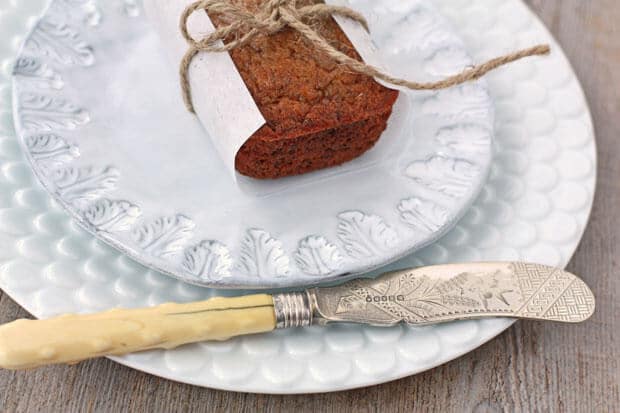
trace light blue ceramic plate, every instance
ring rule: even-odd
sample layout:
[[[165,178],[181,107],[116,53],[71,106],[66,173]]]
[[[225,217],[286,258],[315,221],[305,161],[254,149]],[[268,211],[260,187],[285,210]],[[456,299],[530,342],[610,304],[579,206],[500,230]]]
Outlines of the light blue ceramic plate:
[[[435,93],[401,93],[387,131],[373,150],[349,164],[303,176],[268,182],[245,179],[234,183],[198,121],[184,110],[178,89],[175,67],[171,67],[141,8],[133,2],[104,2],[55,0],[29,35],[14,67],[14,103],[16,130],[36,174],[43,185],[80,225],[144,265],[191,283],[219,287],[292,287],[342,279],[372,270],[431,243],[453,226],[475,199],[486,179],[492,156],[493,106],[484,83],[468,84]],[[353,4],[370,18],[373,36],[391,73],[423,80],[437,78],[459,71],[471,62],[462,43],[436,10],[423,1],[379,2],[368,0]]]

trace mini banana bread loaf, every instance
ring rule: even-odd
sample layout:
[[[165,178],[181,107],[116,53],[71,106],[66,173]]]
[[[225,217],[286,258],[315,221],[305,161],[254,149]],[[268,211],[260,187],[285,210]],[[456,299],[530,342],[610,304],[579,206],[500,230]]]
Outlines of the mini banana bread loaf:
[[[234,166],[241,174],[256,178],[267,179],[300,174],[341,164],[358,157],[374,145],[385,129],[399,92],[384,87],[369,77],[350,72],[336,64],[303,39],[299,33],[288,28],[270,36],[258,36],[250,44],[230,51],[231,57],[267,123],[250,137],[237,154]],[[335,21],[329,17],[317,30],[333,45],[355,59],[360,57],[347,37]],[[264,0],[239,0],[251,9]],[[225,23],[219,15],[209,16],[217,27]]]

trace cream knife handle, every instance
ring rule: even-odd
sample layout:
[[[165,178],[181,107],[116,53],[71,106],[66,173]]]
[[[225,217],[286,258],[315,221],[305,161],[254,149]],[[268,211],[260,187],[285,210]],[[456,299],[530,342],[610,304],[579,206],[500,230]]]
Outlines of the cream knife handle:
[[[82,315],[67,315],[45,320],[19,320],[0,326],[0,368],[21,369],[59,363],[73,363],[91,358],[109,355],[117,355],[157,348],[167,349],[190,343],[209,340],[223,340],[236,336],[272,331],[276,326],[273,298],[269,295],[262,294],[231,298],[214,298],[207,301],[187,304],[164,304],[157,307],[130,310],[118,309],[96,314]]]

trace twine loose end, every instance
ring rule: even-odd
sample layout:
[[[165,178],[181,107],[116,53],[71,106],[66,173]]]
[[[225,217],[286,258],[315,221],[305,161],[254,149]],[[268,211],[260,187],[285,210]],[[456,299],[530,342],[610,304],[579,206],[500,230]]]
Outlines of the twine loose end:
[[[318,51],[323,53],[339,64],[354,72],[381,80],[392,85],[403,87],[413,90],[440,90],[479,79],[495,69],[524,58],[534,56],[548,55],[551,51],[549,44],[541,44],[492,59],[484,63],[464,70],[460,73],[435,82],[419,82],[393,77],[377,68],[351,57],[335,48],[310,25],[315,20],[336,15],[346,17],[355,21],[368,30],[366,19],[359,13],[349,8],[318,3],[310,6],[298,7],[295,0],[266,0],[257,12],[252,12],[228,0],[201,0],[190,4],[181,15],[180,24],[180,31],[190,47],[180,63],[180,82],[185,106],[190,113],[194,113],[188,74],[189,67],[194,57],[200,52],[220,52],[229,51],[248,43],[258,34],[271,35],[289,26],[301,34],[304,39],[314,45]],[[199,41],[193,39],[188,32],[187,24],[190,16],[199,9],[208,12],[212,11],[224,14],[231,23],[217,30]],[[219,42],[233,34],[236,40],[222,46]]]

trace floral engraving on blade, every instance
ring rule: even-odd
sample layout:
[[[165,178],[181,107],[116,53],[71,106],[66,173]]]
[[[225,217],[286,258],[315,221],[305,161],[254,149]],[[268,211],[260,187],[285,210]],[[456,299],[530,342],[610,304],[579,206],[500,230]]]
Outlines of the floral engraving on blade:
[[[427,99],[422,103],[421,112],[426,115],[440,116],[455,121],[471,121],[475,119],[481,122],[488,122],[492,117],[492,106],[488,92],[483,86],[475,83],[469,83],[435,92],[434,96]]]
[[[193,221],[187,217],[179,214],[174,216],[162,217],[151,221],[144,224],[133,232],[133,236],[136,243],[144,252],[152,256],[161,258],[172,255],[182,250],[192,236],[195,225]]]
[[[78,147],[68,143],[62,138],[54,134],[44,134],[31,136],[25,139],[28,150],[32,158],[41,168],[46,175],[50,174],[50,170],[57,168],[78,158],[80,154]]]
[[[25,45],[25,51],[34,55],[42,55],[50,58],[59,63],[67,66],[72,65],[89,66],[93,64],[95,60],[93,50],[82,38],[78,31],[66,23],[66,19],[62,13],[51,13],[39,22],[36,28],[32,33]]]
[[[502,270],[498,269],[487,272],[462,272],[448,279],[443,279],[428,275],[421,271],[401,272],[383,277],[381,281],[371,280],[361,280],[350,285],[334,289],[332,293],[338,296],[338,305],[332,310],[339,318],[349,321],[361,321],[371,319],[380,324],[390,325],[401,322],[424,324],[440,321],[445,318],[452,319],[457,315],[474,317],[484,314],[514,314],[525,301],[516,279],[508,269]]]
[[[54,13],[63,13],[67,19],[80,24],[86,24],[92,26],[97,26],[101,21],[102,16],[95,0],[56,0],[53,4],[52,8],[49,12]]]
[[[15,63],[13,71],[15,75],[19,76],[28,81],[29,84],[37,88],[54,89],[61,89],[63,86],[63,82],[60,74],[38,59],[33,57],[25,56],[21,56]]]
[[[231,271],[233,263],[229,250],[225,245],[217,241],[202,241],[201,243],[185,250],[185,257],[182,265],[191,274],[198,279],[206,281],[218,281],[231,276]]]
[[[52,177],[56,187],[56,192],[61,199],[76,204],[94,200],[115,188],[119,177],[119,172],[113,167],[101,168],[90,167],[78,168],[70,167],[54,171]]]
[[[79,126],[87,123],[90,118],[86,111],[77,107],[69,101],[59,98],[31,93],[23,93],[20,97],[20,107],[19,114],[22,125],[28,132],[48,132],[57,129],[65,129],[72,130]]]
[[[488,153],[492,138],[492,133],[490,129],[478,124],[458,124],[442,128],[438,131],[435,138],[438,143],[443,146],[453,155],[457,156],[465,154],[481,154]]]
[[[133,204],[127,201],[120,201],[105,199],[100,199],[90,206],[84,211],[84,218],[88,224],[92,226],[96,230],[108,232],[120,232],[129,231],[136,220],[141,214],[140,208]]]
[[[289,258],[284,251],[281,241],[275,239],[266,231],[259,229],[249,229],[244,238],[241,249],[239,267],[242,273],[248,276],[256,276],[265,278],[278,277],[283,277],[289,275],[290,269],[290,262]]]
[[[328,275],[334,273],[342,267],[344,258],[336,246],[323,237],[319,236],[310,236],[301,241],[298,249],[295,255],[295,260],[299,268],[304,272],[311,275]]]
[[[448,220],[448,211],[443,207],[431,201],[414,197],[402,201],[398,206],[398,209],[404,222],[405,222],[419,232],[425,234],[432,233],[438,230],[446,224]]]
[[[399,238],[395,230],[388,226],[381,217],[374,215],[367,215],[359,211],[349,211],[339,214],[338,233],[338,237],[344,245],[347,253],[352,259],[366,259],[382,255],[389,252],[398,244]]]
[[[478,166],[466,160],[454,158],[450,158],[440,155],[434,155],[426,160],[413,162],[406,170],[406,175],[413,179],[417,183],[429,189],[455,198],[464,197],[472,187],[475,177],[481,172]]]

